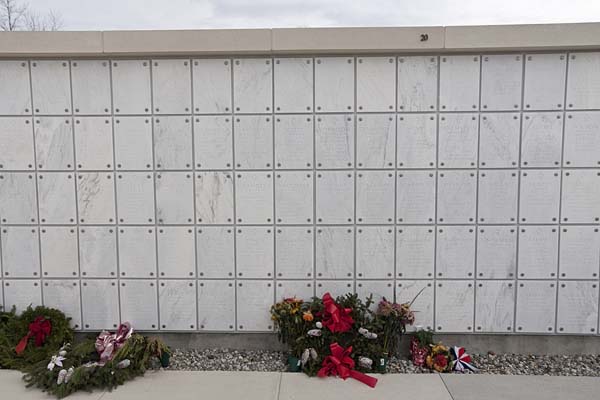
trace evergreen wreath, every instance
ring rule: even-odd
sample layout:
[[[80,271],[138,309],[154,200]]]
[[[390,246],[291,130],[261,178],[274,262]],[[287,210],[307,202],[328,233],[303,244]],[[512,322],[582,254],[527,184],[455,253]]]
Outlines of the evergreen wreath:
[[[21,315],[17,315],[15,307],[9,312],[0,312],[0,368],[23,370],[35,363],[45,360],[53,353],[64,344],[73,340],[74,333],[70,326],[70,318],[66,317],[61,311],[41,306],[33,308],[29,306]]]

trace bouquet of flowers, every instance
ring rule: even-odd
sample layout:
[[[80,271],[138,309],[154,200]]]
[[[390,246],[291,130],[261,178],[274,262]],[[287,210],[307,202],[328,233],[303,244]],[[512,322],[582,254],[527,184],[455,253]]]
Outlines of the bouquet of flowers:
[[[406,326],[414,323],[415,319],[415,315],[411,308],[411,303],[396,303],[390,302],[384,298],[379,303],[376,313],[376,318],[382,334],[382,342],[384,354],[393,354],[397,352],[400,338],[406,331]]]

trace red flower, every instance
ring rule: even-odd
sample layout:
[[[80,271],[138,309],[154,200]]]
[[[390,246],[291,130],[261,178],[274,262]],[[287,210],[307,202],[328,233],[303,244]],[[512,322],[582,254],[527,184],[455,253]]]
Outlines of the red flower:
[[[321,315],[322,317],[322,324],[332,332],[346,332],[350,330],[354,322],[350,314],[353,311],[349,308],[343,308],[335,302],[328,292],[324,294],[323,299],[324,310]]]
[[[434,364],[440,368],[441,370],[445,370],[448,364],[448,360],[446,356],[441,354],[437,354],[439,355],[434,356]]]

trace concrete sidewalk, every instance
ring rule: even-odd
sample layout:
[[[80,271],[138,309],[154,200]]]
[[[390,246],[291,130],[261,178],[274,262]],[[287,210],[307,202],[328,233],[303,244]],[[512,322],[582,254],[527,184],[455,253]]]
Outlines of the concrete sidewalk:
[[[395,399],[436,400],[475,400],[490,399],[514,400],[594,399],[600,392],[600,378],[570,377],[521,376],[436,374],[418,375],[391,374],[377,375],[379,382],[376,388],[372,389],[354,380],[308,378],[304,374],[296,373],[224,372],[196,372],[162,371],[148,373],[143,377],[128,383],[112,392],[77,393],[67,398],[71,400],[200,400],[210,399],[225,400],[311,400],[319,399],[336,400],[378,400]],[[48,400],[53,398],[37,390],[24,388],[20,373],[13,371],[0,371],[0,398],[9,400],[40,399]]]

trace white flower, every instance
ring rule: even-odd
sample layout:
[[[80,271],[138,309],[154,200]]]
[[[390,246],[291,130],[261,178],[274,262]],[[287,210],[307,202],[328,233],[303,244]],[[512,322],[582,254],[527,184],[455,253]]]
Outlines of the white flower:
[[[312,329],[307,332],[307,334],[310,336],[319,337],[323,334],[322,333],[320,329]]]
[[[63,369],[62,368],[59,372],[57,379],[57,385],[61,385],[65,380],[67,374],[67,370]]]
[[[68,370],[64,380],[65,383],[68,383],[72,376],[74,372],[74,368],[72,367],[71,366]]]
[[[48,370],[52,371],[56,365],[57,366],[61,367],[63,366],[62,361],[66,360],[65,359],[65,357],[58,355],[53,355],[47,367]]]
[[[316,327],[319,329],[321,329],[323,326],[321,322],[319,321],[317,322],[316,323]]]
[[[60,351],[59,351],[58,355],[63,357],[66,356],[67,352],[66,350],[62,350]]]
[[[370,369],[372,366],[373,362],[370,358],[361,356],[360,358],[359,356],[359,365],[363,367],[363,368],[367,368]]]
[[[129,367],[131,363],[129,359],[124,359],[117,364],[117,368],[122,369]]]

